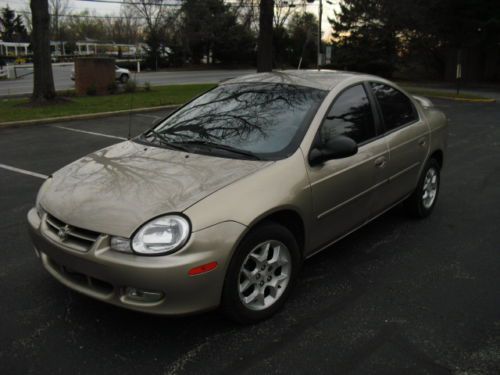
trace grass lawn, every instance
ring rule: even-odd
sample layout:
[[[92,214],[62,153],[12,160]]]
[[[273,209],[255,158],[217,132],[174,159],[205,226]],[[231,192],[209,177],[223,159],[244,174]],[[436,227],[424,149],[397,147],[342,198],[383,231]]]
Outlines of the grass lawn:
[[[21,105],[27,103],[29,99],[25,98],[9,99],[0,99],[0,123],[5,122],[55,117],[123,110],[127,110],[131,108],[139,108],[181,104],[186,102],[195,96],[214,87],[216,84],[190,84],[188,85],[179,85],[161,86],[153,87],[151,91],[147,91],[139,90],[133,94],[125,93],[103,96],[86,96],[82,97],[72,96],[67,103],[58,103],[53,105],[38,107],[27,107]]]

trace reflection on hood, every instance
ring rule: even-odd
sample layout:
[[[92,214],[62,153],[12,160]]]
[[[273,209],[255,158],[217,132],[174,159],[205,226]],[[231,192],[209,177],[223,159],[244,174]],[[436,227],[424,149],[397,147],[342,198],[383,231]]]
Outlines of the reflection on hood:
[[[140,225],[156,216],[173,212],[181,212],[213,192],[269,164],[269,162],[233,159],[194,154],[142,145],[128,141],[98,151],[78,160],[55,173],[52,181],[41,199],[42,206],[50,213],[59,219],[71,225],[99,232],[129,237]]]

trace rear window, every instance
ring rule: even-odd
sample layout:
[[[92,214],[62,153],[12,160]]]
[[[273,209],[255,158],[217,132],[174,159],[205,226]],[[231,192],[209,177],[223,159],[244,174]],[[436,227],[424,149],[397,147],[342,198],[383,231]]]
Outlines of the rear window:
[[[372,82],[371,85],[372,89],[381,109],[385,125],[387,131],[394,129],[406,124],[416,121],[418,117],[417,113],[410,99],[406,95],[392,87],[381,83]]]

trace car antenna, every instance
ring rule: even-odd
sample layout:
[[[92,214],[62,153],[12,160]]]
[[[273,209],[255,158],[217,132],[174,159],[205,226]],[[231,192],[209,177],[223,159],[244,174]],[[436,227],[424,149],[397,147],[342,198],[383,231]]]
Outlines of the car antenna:
[[[136,90],[132,90],[130,100],[130,106],[128,124],[128,131],[127,140],[130,140],[131,138],[131,127],[132,117],[133,103],[133,99],[135,91]],[[137,80],[136,82],[137,69],[134,73],[133,85],[134,84],[136,84]]]

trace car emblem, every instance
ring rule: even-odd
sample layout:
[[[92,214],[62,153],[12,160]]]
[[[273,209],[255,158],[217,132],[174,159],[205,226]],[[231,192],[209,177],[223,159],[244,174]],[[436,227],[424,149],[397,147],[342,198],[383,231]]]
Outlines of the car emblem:
[[[57,234],[59,238],[61,241],[65,241],[68,237],[68,235],[70,231],[70,229],[68,225],[64,225],[66,226],[60,228]]]

